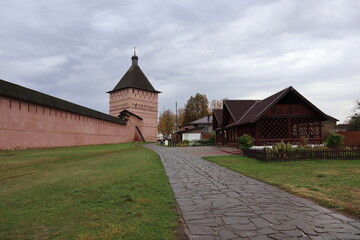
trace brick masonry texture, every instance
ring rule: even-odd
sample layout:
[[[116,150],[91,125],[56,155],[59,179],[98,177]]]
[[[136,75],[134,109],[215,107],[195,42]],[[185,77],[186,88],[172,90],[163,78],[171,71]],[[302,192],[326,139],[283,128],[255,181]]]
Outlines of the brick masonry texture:
[[[74,113],[11,98],[0,96],[0,150],[9,149],[38,148],[89,145],[130,142],[135,140],[135,125],[141,124],[135,118],[130,120],[128,124],[124,125]]]

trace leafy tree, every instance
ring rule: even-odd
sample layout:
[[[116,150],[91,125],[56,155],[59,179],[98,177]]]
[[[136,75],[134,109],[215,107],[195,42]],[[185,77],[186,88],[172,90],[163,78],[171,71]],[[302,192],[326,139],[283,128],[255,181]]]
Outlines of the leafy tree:
[[[170,110],[166,110],[161,114],[159,119],[158,130],[164,137],[169,138],[170,135],[174,133],[175,129],[175,117],[174,113]]]
[[[357,100],[356,101],[356,106],[354,108],[354,112],[352,116],[350,116],[349,125],[350,125],[349,130],[352,131],[360,131],[360,99],[359,99]]]
[[[344,137],[344,136],[339,134],[333,133],[334,134],[330,134],[328,138],[324,142],[326,146],[331,148],[340,147],[343,145]]]
[[[184,119],[183,124],[186,124],[190,122],[209,115],[210,113],[208,108],[209,104],[208,100],[205,94],[196,93],[195,97],[191,96],[187,102],[186,106],[185,104]]]
[[[223,99],[217,100],[213,100],[210,102],[210,106],[208,107],[212,110],[217,109],[223,109],[223,104],[224,100],[226,100],[229,98],[225,98]]]

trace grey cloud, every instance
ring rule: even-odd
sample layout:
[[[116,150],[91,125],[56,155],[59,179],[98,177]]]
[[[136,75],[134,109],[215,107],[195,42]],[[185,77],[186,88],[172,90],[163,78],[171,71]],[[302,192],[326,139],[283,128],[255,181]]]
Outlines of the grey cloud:
[[[198,92],[207,94],[209,100],[224,98],[263,98],[288,86],[292,85],[327,113],[344,121],[360,89],[360,74],[358,64],[360,60],[360,26],[359,2],[355,0],[309,1],[292,0],[282,1],[180,1],[97,1],[93,0],[15,1],[2,1],[0,12],[0,28],[2,35],[0,42],[0,78],[26,86],[105,112],[108,106],[108,97],[105,92],[113,88],[131,64],[132,47],[136,45],[141,67],[156,89],[161,90],[159,108],[174,108],[176,100],[181,107],[190,96]]]

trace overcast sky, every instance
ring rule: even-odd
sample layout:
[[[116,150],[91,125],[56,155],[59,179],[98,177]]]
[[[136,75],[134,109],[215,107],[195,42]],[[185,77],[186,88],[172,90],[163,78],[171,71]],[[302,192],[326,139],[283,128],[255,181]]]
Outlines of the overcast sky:
[[[2,0],[0,10],[0,78],[30,88],[103,112],[108,112],[108,91],[112,90],[130,66],[134,46],[136,46],[140,67],[156,89],[162,92],[159,96],[159,112],[165,108],[175,109],[175,101],[182,108],[189,97],[199,93],[206,94],[209,100],[226,98],[233,99],[263,99],[285,88],[292,86],[323,111],[343,122],[350,113],[360,95],[360,0],[286,0],[282,1],[262,0],[183,0],[179,1],[159,0],[155,1],[131,0]]]

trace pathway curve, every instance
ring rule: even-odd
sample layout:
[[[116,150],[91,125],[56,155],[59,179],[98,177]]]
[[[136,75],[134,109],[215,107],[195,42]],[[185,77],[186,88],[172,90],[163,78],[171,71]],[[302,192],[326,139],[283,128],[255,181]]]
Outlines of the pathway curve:
[[[145,146],[155,151],[161,158],[177,201],[189,232],[190,239],[203,240],[210,239],[259,239],[263,240],[270,239],[360,239],[360,222],[331,211],[309,201],[287,193],[277,188],[247,177],[202,159],[198,156],[189,154],[175,148],[160,147],[153,144]]]

